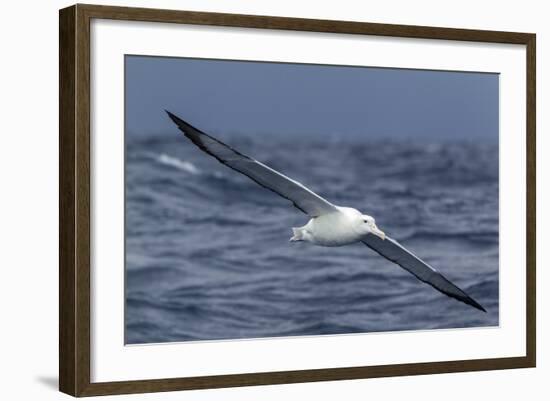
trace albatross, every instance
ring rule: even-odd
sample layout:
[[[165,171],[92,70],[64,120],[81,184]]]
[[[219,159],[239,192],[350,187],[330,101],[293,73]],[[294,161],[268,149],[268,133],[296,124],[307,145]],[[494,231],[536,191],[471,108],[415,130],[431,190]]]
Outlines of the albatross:
[[[319,246],[334,247],[360,242],[390,261],[400,266],[422,281],[444,294],[484,312],[484,308],[464,291],[450,281],[438,271],[401,245],[398,241],[390,237],[377,227],[375,220],[372,216],[363,214],[355,208],[338,206],[331,203],[305,186],[260,162],[239,152],[210,135],[199,130],[165,109],[170,118],[190,141],[204,152],[230,168],[248,177],[261,186],[268,189],[292,202],[295,207],[310,217],[308,223],[301,227],[292,227],[293,235],[289,241],[305,241]]]

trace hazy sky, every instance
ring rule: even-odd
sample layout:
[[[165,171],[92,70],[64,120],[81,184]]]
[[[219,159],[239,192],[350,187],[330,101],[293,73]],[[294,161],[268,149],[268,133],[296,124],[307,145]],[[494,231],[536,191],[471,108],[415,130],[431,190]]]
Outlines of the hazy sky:
[[[175,128],[164,112],[168,109],[198,128],[213,133],[241,133],[249,135],[265,134],[366,135],[373,137],[452,139],[457,138],[498,140],[498,116],[499,78],[497,74],[392,69],[276,63],[229,61],[137,56],[126,56],[126,119],[127,135],[149,136],[172,132]]]

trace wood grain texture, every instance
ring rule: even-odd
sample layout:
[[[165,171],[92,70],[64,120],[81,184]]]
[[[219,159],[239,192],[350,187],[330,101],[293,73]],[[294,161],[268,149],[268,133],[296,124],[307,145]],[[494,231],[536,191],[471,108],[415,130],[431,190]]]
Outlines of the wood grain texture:
[[[526,292],[527,296],[526,305],[526,329],[527,341],[526,345],[527,353],[526,357],[532,367],[536,367],[536,37],[534,34],[529,37],[527,44],[526,59],[527,69],[526,81],[527,95],[527,122],[526,120],[527,162],[526,181],[527,185],[526,202],[527,209],[526,224]]]
[[[60,106],[59,110],[60,138],[60,263],[60,289],[59,307],[60,311],[59,378],[59,389],[67,394],[78,395],[90,385],[90,191],[89,96],[90,92],[89,79],[89,18],[76,6],[60,10],[59,16],[60,36]]]
[[[140,8],[88,5],[83,4],[78,6],[91,17],[138,21],[183,23],[188,24],[251,28],[336,33],[387,36],[393,36],[409,38],[417,38],[506,43],[525,44],[529,40],[530,34],[525,33],[479,30],[417,26],[359,22],[279,17],[186,11]]]
[[[172,391],[215,388],[234,387],[311,382],[360,379],[401,376],[475,371],[520,368],[531,367],[526,358],[520,357],[516,358],[507,358],[423,363],[342,368],[321,369],[275,372],[182,378],[132,381],[96,383],[87,388],[81,395],[86,396]]]
[[[533,367],[536,362],[536,275],[535,268],[536,236],[535,232],[536,208],[535,122],[536,118],[535,67],[536,39],[534,34],[355,22],[165,10],[87,5],[77,5],[59,11],[60,39],[60,100],[59,221],[60,225],[59,332],[59,386],[61,391],[74,396],[84,396],[227,387],[350,379]],[[90,18],[252,28],[432,39],[520,44],[526,46],[527,52],[527,194],[527,239],[526,280],[527,290],[526,356],[522,357],[373,366],[243,374],[114,382],[90,383],[91,356],[90,351],[90,86]]]
[[[71,394],[75,394],[75,377],[76,365],[75,361],[76,343],[75,325],[76,321],[76,303],[75,270],[75,249],[74,245],[75,237],[75,168],[74,164],[75,156],[75,121],[76,117],[74,112],[76,99],[75,80],[75,7],[60,11],[59,22],[59,105],[59,202],[59,387],[61,391]]]
[[[90,21],[88,16],[77,7],[76,12],[76,94],[77,98],[75,111],[76,115],[75,157],[76,179],[76,239],[75,243],[76,253],[76,309],[77,315],[76,326],[77,342],[76,362],[77,366],[76,387],[79,393],[89,385],[90,381],[90,281],[90,176],[90,40]]]

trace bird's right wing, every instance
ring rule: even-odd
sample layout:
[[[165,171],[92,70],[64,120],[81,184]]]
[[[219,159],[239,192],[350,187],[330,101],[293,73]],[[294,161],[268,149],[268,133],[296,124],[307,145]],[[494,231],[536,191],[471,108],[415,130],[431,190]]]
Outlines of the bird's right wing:
[[[316,217],[325,214],[337,211],[336,207],[298,182],[282,174],[260,162],[244,155],[211,136],[195,128],[173,114],[167,111],[167,113],[172,120],[185,135],[189,139],[204,152],[212,156],[223,164],[247,176],[260,185],[291,201],[297,208],[312,217]]]
[[[395,240],[387,236],[383,239],[371,234],[367,234],[362,240],[363,243],[387,259],[397,264],[414,275],[420,280],[430,285],[439,291],[450,297],[454,298],[484,312],[487,312],[482,306],[462,290],[451,282],[435,269],[409,251]]]

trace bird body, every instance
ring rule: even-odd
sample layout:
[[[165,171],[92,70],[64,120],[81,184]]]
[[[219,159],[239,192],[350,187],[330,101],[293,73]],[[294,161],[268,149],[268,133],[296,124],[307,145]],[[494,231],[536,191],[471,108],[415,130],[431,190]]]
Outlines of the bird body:
[[[361,242],[388,260],[400,266],[422,281],[444,294],[482,311],[487,312],[480,304],[445,277],[437,270],[411,252],[394,239],[388,236],[376,226],[374,218],[364,214],[353,208],[336,206],[298,182],[286,176],[264,164],[239,152],[213,137],[199,130],[173,114],[167,111],[168,115],[184,134],[189,139],[200,149],[228,167],[248,177],[258,184],[292,202],[295,207],[311,217],[306,226],[293,228],[293,236],[290,241],[305,241],[319,246],[334,247]]]
[[[291,242],[298,241],[306,241],[320,246],[333,247],[341,246],[359,242],[366,235],[372,234],[384,238],[384,233],[379,230],[371,216],[364,215],[356,209],[347,207],[337,207],[335,211],[317,217],[311,218],[307,224],[303,227],[293,228],[294,235],[290,240]]]

